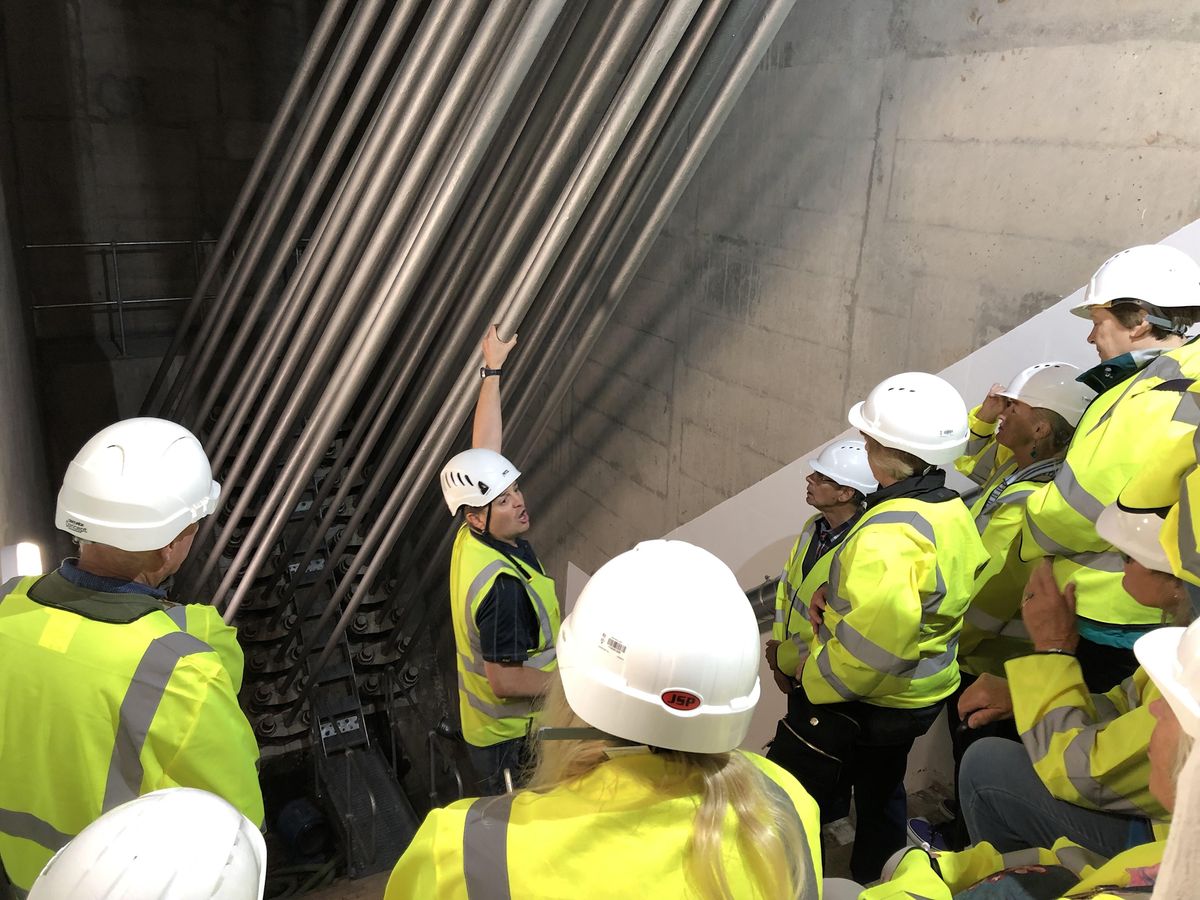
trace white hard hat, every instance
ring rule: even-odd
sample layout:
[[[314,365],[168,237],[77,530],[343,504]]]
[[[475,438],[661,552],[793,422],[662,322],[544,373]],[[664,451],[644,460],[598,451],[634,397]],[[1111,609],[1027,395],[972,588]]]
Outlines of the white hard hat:
[[[1160,691],[1176,716],[1183,730],[1194,739],[1200,740],[1200,621],[1186,627],[1161,627],[1144,635],[1135,642],[1134,649],[1137,660]]]
[[[910,372],[889,377],[872,389],[865,400],[854,405],[848,413],[849,424],[876,440],[883,446],[907,452],[934,466],[951,462],[963,453],[968,439],[968,422],[966,405],[955,388],[938,376],[921,372]]]
[[[150,793],[110,810],[85,828],[46,864],[27,897],[31,900],[59,900],[63,898],[163,900],[262,900],[266,874],[266,847],[260,831],[232,805],[214,794],[190,788],[169,788]]]
[[[851,487],[864,494],[869,494],[878,489],[878,485],[870,469],[866,452],[865,441],[852,439],[834,442],[822,450],[818,457],[809,461],[810,468],[843,486]]]
[[[1021,401],[1032,407],[1048,409],[1058,414],[1073,427],[1077,426],[1082,414],[1097,394],[1093,389],[1075,380],[1080,371],[1079,367],[1063,362],[1047,362],[1028,367],[1018,374],[1004,391],[999,392],[1000,396]]]
[[[1127,555],[1149,570],[1173,574],[1171,565],[1159,539],[1165,519],[1153,510],[1128,510],[1117,502],[1109,505],[1102,511],[1096,522],[1096,533],[1119,551]]]
[[[459,453],[448,461],[441,472],[440,483],[445,501],[452,515],[456,514],[462,506],[485,507],[493,501],[520,477],[520,473],[512,463],[499,453],[485,448],[474,448]]]
[[[760,694],[758,674],[760,647],[757,619],[730,569],[710,552],[681,541],[645,541],[600,567],[581,592],[570,615],[563,621],[556,644],[559,670],[568,705],[588,724],[610,734],[653,747],[700,753],[722,753],[736,748],[745,737]]]
[[[1200,266],[1186,253],[1165,244],[1137,246],[1117,253],[1099,267],[1088,284],[1083,301],[1072,308],[1073,314],[1089,319],[1092,307],[1107,308],[1118,302],[1139,302],[1163,308],[1200,307]],[[1151,316],[1148,321],[1160,327],[1175,329],[1169,321]]]
[[[80,539],[132,551],[156,550],[169,544],[189,526],[216,510],[221,486],[212,479],[211,466],[200,442],[183,425],[157,418],[131,418],[106,427],[87,442],[68,466],[57,501],[56,527]]]

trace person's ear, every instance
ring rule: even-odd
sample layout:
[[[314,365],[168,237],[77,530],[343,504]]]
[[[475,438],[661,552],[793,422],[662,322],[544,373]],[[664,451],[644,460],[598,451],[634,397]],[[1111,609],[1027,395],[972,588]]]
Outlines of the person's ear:
[[[475,512],[469,510],[464,513],[467,524],[473,529],[477,531],[483,531],[485,525],[483,516]]]
[[[1152,327],[1143,312],[1143,319],[1129,331],[1129,335],[1130,339],[1135,341],[1150,335]]]

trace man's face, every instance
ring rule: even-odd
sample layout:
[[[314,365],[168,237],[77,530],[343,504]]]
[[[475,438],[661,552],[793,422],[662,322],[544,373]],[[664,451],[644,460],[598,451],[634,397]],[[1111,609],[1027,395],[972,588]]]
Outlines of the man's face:
[[[1090,310],[1093,326],[1086,340],[1095,346],[1101,361],[1108,360],[1134,349],[1133,339],[1131,334],[1133,330],[1122,325],[1109,309],[1094,307]]]
[[[530,520],[519,484],[514,483],[495,499],[491,505],[491,516],[488,530],[497,539],[508,542],[515,542],[516,538],[529,530]]]
[[[841,485],[824,475],[813,471],[807,477],[806,501],[812,508],[822,511],[832,508],[846,501],[846,496],[850,489]]]

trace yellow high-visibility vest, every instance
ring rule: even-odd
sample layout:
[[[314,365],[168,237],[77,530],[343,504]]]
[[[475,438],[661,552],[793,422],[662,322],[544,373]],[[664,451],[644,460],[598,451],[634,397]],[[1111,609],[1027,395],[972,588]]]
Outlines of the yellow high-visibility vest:
[[[803,563],[816,533],[820,513],[807,521],[793,546],[777,587],[775,613],[772,636],[781,642],[777,650],[777,662],[781,671],[794,677],[801,657],[808,652],[814,634],[806,614],[813,592],[828,580],[832,555],[838,544],[834,544],[815,561],[807,574],[803,573]]]
[[[977,572],[989,559],[967,507],[958,498],[936,503],[898,496],[868,509],[836,550],[831,565],[824,620],[802,672],[801,682],[811,702],[824,703],[858,700],[885,707],[914,708],[928,706],[951,694],[958,686],[957,642]]]
[[[1186,385],[1200,375],[1200,345],[1194,341],[1159,355],[1143,369],[1098,396],[1085,411],[1056,480],[1027,499],[1021,553],[1026,561],[1045,555],[1054,557],[1054,576],[1061,589],[1072,580],[1076,585],[1076,606],[1079,616],[1100,623],[1119,625],[1151,625],[1160,622],[1160,611],[1139,605],[1122,587],[1123,563],[1120,554],[1095,533],[1095,523],[1104,507],[1116,500],[1139,472],[1160,462],[1180,440],[1191,440],[1199,420],[1197,404],[1188,396]]]
[[[236,699],[242,665],[232,627],[225,625],[214,608],[207,605],[174,606],[149,596],[89,592],[55,573],[19,579],[0,598],[0,857],[15,887],[26,892],[52,854],[105,811],[148,792],[172,786],[198,787],[223,797],[256,823],[263,821],[263,803],[257,776],[258,749],[252,730]]]
[[[554,582],[543,572],[484,543],[465,524],[459,529],[453,548],[450,579],[451,612],[456,642],[460,716],[464,738],[472,745],[482,747],[525,736],[533,713],[532,700],[499,698],[494,692],[486,676],[476,615],[497,577],[503,574],[517,578],[521,583],[538,618],[540,635],[538,646],[530,651],[524,665],[546,672],[553,671],[557,666],[555,643],[561,618]]]
[[[543,793],[526,790],[496,797],[460,801],[431,811],[391,874],[383,900],[466,900],[470,898],[612,898],[647,897],[694,898],[696,894],[687,877],[686,861],[694,833],[699,794],[698,780],[669,781],[671,760],[659,755],[644,753],[611,759],[579,778]],[[790,774],[754,753],[744,754],[762,774],[762,787],[780,807],[797,815],[804,840],[801,847],[788,847],[806,897],[817,897],[820,883],[819,816],[816,804]],[[761,897],[754,875],[740,849],[732,806],[725,817],[721,845],[722,860],[732,896],[749,900]]]

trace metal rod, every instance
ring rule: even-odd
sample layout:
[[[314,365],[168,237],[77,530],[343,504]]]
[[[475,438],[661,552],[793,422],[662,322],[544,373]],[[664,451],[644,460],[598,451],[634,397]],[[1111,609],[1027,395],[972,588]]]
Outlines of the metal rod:
[[[500,326],[509,334],[528,308],[572,228],[587,203],[699,6],[700,0],[673,0],[656,24],[653,33],[628,74],[617,97],[571,179],[570,186],[541,232],[533,262],[523,278],[508,291],[499,308]],[[377,547],[392,547],[420,498],[414,483],[428,483],[459,428],[449,426],[451,421],[464,422],[471,399],[475,369],[473,360],[458,376],[453,392],[419,446],[410,465],[396,487],[383,513],[378,517],[350,567],[350,573],[358,572],[360,559],[371,558],[362,581],[370,585],[387,556],[376,552]],[[334,651],[363,596],[359,594],[350,599],[316,663],[309,667],[310,685]],[[316,628],[317,633],[349,590],[350,575],[340,583]],[[387,513],[394,504],[399,508],[394,518]],[[293,716],[299,709],[300,700],[292,708]]]
[[[404,36],[418,5],[418,0],[404,0],[396,4],[365,69],[356,84],[352,95],[333,134],[329,139],[316,169],[307,179],[302,197],[249,306],[230,346],[223,350],[223,358],[215,376],[208,380],[206,392],[195,413],[195,420],[204,421],[234,368],[240,365],[244,349],[291,255],[319,201],[367,106]]]
[[[567,391],[645,258],[654,241],[728,116],[750,77],[796,0],[768,0],[764,13],[754,26],[729,75],[704,113],[681,158],[674,166],[649,215],[631,244],[632,251],[623,259],[605,295],[562,371],[562,376],[546,399],[533,427],[526,432],[527,446],[532,447],[561,403]]]
[[[383,7],[383,0],[361,0],[349,27],[343,35],[301,125],[293,139],[286,161],[276,172],[266,190],[266,197],[249,228],[247,242],[239,254],[232,273],[220,292],[236,297],[241,296],[257,268],[274,230],[284,215],[292,191],[300,179],[311,152],[321,137]],[[178,414],[186,420],[196,392],[207,380],[204,376],[221,343],[221,338],[236,308],[234,303],[223,304],[203,322],[200,348],[195,359],[188,363],[194,377],[185,380],[174,405]]]
[[[177,355],[208,295],[209,289],[262,181],[268,165],[279,147],[286,127],[298,106],[302,93],[312,78],[348,0],[328,0],[301,59],[300,64],[287,89],[281,104],[236,201],[189,306],[179,324],[157,371],[141,407],[142,416],[159,411],[158,395]]]
[[[390,287],[362,320],[349,346],[355,350],[343,380],[321,397],[300,443],[273,487],[264,507],[272,513],[255,521],[257,545],[249,566],[250,577],[258,569],[289,516],[300,491],[288,480],[312,466],[351,403],[363,376],[369,371],[390,334],[425,265],[441,239],[481,159],[560,10],[563,0],[547,0],[534,5],[522,23],[511,56],[503,60],[492,88],[464,144],[449,166],[442,190],[434,192],[426,210],[417,210],[409,235],[382,282]],[[505,21],[517,7],[513,3],[495,2],[489,7],[482,22],[402,182],[420,179],[441,149],[443,141],[474,86],[473,82],[492,56],[494,38],[504,30]],[[249,584],[244,580],[233,592],[225,612],[227,622],[235,614]],[[236,570],[230,569],[216,594],[222,598],[233,582]],[[408,200],[400,190],[392,202]],[[265,520],[267,528],[257,528]]]

